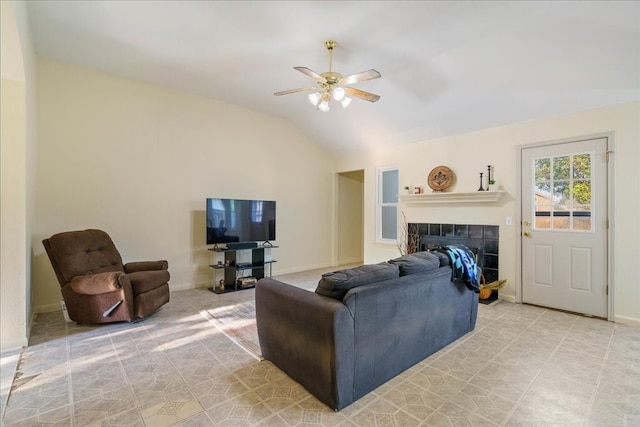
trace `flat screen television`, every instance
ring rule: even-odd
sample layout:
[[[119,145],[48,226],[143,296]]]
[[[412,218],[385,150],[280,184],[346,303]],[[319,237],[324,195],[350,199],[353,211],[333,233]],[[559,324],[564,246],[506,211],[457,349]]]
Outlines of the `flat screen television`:
[[[261,242],[265,243],[276,240],[276,201],[212,198],[206,198],[206,217],[207,227],[206,244],[226,244],[231,247],[235,243]]]

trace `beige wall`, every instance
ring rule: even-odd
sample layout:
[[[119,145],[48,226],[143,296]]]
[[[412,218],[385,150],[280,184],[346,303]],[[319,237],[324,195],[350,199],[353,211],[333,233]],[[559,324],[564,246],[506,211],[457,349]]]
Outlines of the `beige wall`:
[[[41,58],[38,62],[39,88],[39,140],[37,182],[37,241],[59,231],[96,227],[107,230],[126,260],[168,259],[170,268],[172,290],[211,285],[211,272],[208,266],[212,258],[205,244],[205,198],[216,197],[277,200],[277,249],[272,250],[275,274],[328,266],[332,263],[333,239],[326,231],[332,228],[332,202],[334,161],[290,124],[280,119],[224,103],[136,82]],[[34,243],[35,263],[34,286],[37,290],[34,303],[37,311],[59,309],[59,287],[41,244]]]
[[[421,183],[425,185],[428,172],[437,165],[448,165],[458,177],[452,192],[476,191],[479,186],[479,172],[485,172],[488,164],[494,165],[496,182],[508,193],[499,203],[486,205],[455,205],[401,206],[410,222],[434,222],[488,224],[500,225],[500,270],[502,278],[508,279],[508,285],[500,294],[515,300],[516,286],[521,286],[517,274],[517,251],[519,228],[516,224],[519,213],[517,198],[519,173],[516,169],[518,146],[547,141],[551,141],[609,132],[614,132],[615,152],[612,157],[615,170],[614,243],[614,316],[617,321],[640,325],[640,275],[637,264],[640,257],[640,167],[640,125],[640,103],[635,102],[495,128],[383,150],[373,151],[364,155],[340,160],[338,170],[365,169],[365,263],[378,262],[399,255],[396,246],[375,244],[375,168],[390,165],[400,165],[400,185]],[[505,226],[507,216],[514,218],[514,226]]]
[[[31,262],[30,247],[34,210],[34,182],[30,175],[35,166],[35,85],[34,52],[32,45],[25,3],[15,2],[1,2],[1,61],[0,141],[0,350],[5,351],[26,345],[30,329],[31,307]]]
[[[337,230],[337,263],[340,265],[362,262],[363,258],[364,243],[363,236],[364,228],[363,217],[364,213],[363,209],[364,185],[364,171],[351,171],[338,174]]]

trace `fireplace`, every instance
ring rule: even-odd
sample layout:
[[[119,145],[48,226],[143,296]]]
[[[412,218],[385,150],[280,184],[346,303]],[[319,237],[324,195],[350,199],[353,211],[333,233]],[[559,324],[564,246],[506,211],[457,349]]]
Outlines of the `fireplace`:
[[[499,226],[493,225],[455,224],[429,223],[411,223],[410,227],[417,225],[420,237],[419,242],[419,250],[428,250],[438,246],[453,245],[465,245],[477,255],[477,264],[482,270],[487,284],[499,279]],[[494,290],[490,298],[480,301],[487,303],[491,302],[498,298],[498,291]]]

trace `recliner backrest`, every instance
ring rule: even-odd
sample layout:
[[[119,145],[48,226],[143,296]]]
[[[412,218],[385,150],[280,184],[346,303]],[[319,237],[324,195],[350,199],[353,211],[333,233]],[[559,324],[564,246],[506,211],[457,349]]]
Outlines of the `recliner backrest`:
[[[75,276],[114,271],[124,271],[122,259],[109,235],[105,231],[94,229],[89,229],[80,231],[71,231],[56,234],[42,241],[61,286],[65,285]]]

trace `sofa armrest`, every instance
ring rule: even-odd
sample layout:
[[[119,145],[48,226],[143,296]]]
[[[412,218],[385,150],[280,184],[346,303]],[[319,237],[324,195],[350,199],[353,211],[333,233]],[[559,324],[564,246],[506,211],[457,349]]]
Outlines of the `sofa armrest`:
[[[106,272],[95,274],[75,277],[70,281],[69,286],[74,293],[81,295],[99,295],[119,290],[124,286],[129,286],[129,278],[123,272]]]
[[[131,273],[140,271],[161,270],[168,270],[168,261],[164,260],[158,260],[156,261],[143,261],[126,263],[124,266],[125,273]]]
[[[268,278],[263,278],[257,283],[255,292],[257,328],[262,355],[302,385],[320,400],[334,409],[339,409],[353,402],[354,355],[354,322],[350,312],[341,301],[327,297]]]

